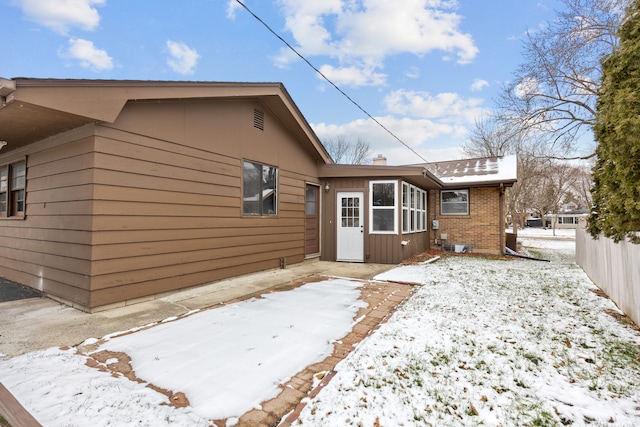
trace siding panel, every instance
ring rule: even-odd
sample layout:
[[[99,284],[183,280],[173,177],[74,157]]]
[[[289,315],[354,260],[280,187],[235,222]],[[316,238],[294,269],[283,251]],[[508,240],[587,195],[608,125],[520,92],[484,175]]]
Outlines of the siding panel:
[[[254,102],[233,102],[233,109],[245,111],[246,116],[228,115],[222,124],[216,116],[203,123],[206,112],[223,111],[200,103],[174,103],[177,113],[168,123],[157,122],[152,138],[141,134],[146,125],[138,129],[135,120],[124,111],[125,121],[98,128],[96,146],[92,261],[92,307],[206,283],[237,275],[278,267],[283,256],[289,263],[302,261],[304,257],[304,201],[306,181],[317,181],[315,163],[309,154],[300,150],[299,145],[268,113],[264,133],[253,129],[252,117]],[[250,160],[277,166],[279,170],[278,195],[278,215],[273,217],[243,216],[241,208],[243,159],[237,153],[252,152]],[[150,115],[156,104],[137,104],[133,110],[141,117]],[[175,125],[177,129],[164,133],[162,127]],[[210,122],[216,122],[216,131],[207,131]],[[201,127],[193,133],[195,122]],[[184,127],[182,120],[192,124]]]
[[[0,234],[3,244],[0,250],[0,276],[45,292],[58,295],[81,305],[88,304],[88,290],[90,286],[91,222],[91,169],[93,161],[93,138],[88,136],[94,129],[90,126],[79,130],[70,131],[27,147],[24,152],[27,157],[27,189],[25,218],[21,220],[0,220]],[[0,163],[13,160],[10,152],[0,157]]]

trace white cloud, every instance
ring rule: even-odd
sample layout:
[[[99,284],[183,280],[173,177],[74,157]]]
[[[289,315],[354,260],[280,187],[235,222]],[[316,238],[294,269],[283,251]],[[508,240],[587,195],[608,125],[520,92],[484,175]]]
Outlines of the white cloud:
[[[172,68],[172,70],[180,74],[193,74],[196,66],[200,57],[196,50],[189,48],[186,44],[169,40],[166,44],[169,51],[170,56],[167,60],[167,64]]]
[[[483,89],[484,88],[489,86],[489,82],[485,80],[481,79],[475,79],[471,86],[471,90],[474,91],[479,91]]]
[[[101,49],[96,48],[92,42],[84,39],[73,38],[69,40],[69,47],[65,54],[68,56],[81,62],[80,65],[84,68],[91,69],[95,71],[107,71],[113,69],[113,61],[106,51]]]
[[[378,86],[384,83],[386,75],[374,72],[372,69],[363,69],[352,66],[350,67],[336,68],[330,65],[324,65],[318,70],[325,76],[334,83],[340,85],[355,86],[355,87],[364,85],[373,86]]]
[[[483,106],[484,100],[479,98],[464,98],[456,93],[443,93],[432,95],[427,92],[402,90],[398,90],[388,93],[384,101],[388,114],[375,118],[403,142],[417,152],[428,161],[438,161],[462,158],[461,144],[468,136],[469,130],[478,118],[488,112]],[[321,140],[341,136],[349,140],[356,140],[360,138],[369,143],[373,154],[384,154],[388,159],[389,164],[409,164],[422,162],[420,158],[371,119],[362,119],[338,125],[321,123],[311,125]]]
[[[405,72],[406,77],[413,79],[417,79],[420,75],[420,71],[419,68],[415,67],[411,67]]]
[[[466,137],[468,131],[465,127],[457,124],[445,124],[427,119],[398,118],[393,116],[375,117],[382,124],[393,132],[397,137],[427,160],[432,161],[450,160],[460,157],[459,143]],[[369,143],[373,155],[382,154],[387,158],[389,164],[409,164],[423,162],[420,158],[408,148],[403,145],[371,119],[361,119],[340,125],[320,123],[311,125],[321,141],[338,136],[343,136],[348,140],[355,140],[359,138]]]
[[[227,18],[230,19],[235,19],[236,10],[240,9],[242,6],[235,0],[228,0],[227,9]]]
[[[515,86],[514,91],[515,95],[520,98],[525,98],[531,96],[536,93],[539,87],[539,83],[535,78],[529,77],[525,77]]]
[[[292,34],[302,54],[309,56],[319,55],[328,56],[338,61],[341,65],[335,68],[375,68],[382,67],[386,58],[393,55],[407,53],[420,56],[436,51],[445,52],[445,59],[453,57],[460,63],[467,63],[473,60],[478,52],[471,36],[460,30],[461,17],[453,11],[456,2],[441,0],[411,0],[399,2],[393,2],[386,0],[354,0],[350,1],[330,0],[319,2],[315,0],[278,0],[285,15],[285,26]],[[279,58],[281,63],[291,60],[291,56]],[[362,84],[372,84],[377,80],[370,80]]]
[[[53,30],[61,34],[66,34],[71,28],[76,27],[88,31],[96,29],[100,21],[100,16],[94,6],[102,6],[107,0],[21,0],[21,4],[23,12],[29,19]]]
[[[478,98],[463,99],[458,93],[441,93],[433,96],[427,92],[417,91],[398,90],[389,93],[385,98],[385,102],[387,110],[394,114],[419,118],[435,119],[449,123],[471,124],[487,111],[481,106],[485,100]]]

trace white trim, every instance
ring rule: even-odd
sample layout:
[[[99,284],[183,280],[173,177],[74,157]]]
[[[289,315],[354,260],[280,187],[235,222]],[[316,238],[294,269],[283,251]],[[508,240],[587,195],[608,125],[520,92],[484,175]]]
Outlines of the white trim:
[[[401,217],[402,223],[402,234],[408,234],[422,232],[426,231],[426,215],[427,209],[426,202],[427,196],[426,191],[412,184],[403,181],[402,184],[401,200],[399,202],[402,208],[402,213]],[[405,206],[404,193],[405,188],[407,189],[408,201],[407,206]],[[408,216],[407,224],[405,224],[405,211]],[[412,204],[411,195],[412,191],[414,195]],[[413,221],[413,228],[411,225]]]
[[[397,235],[399,228],[399,222],[398,207],[401,202],[399,199],[399,182],[396,180],[381,180],[377,181],[369,181],[369,234],[378,234]],[[393,226],[393,230],[385,231],[380,231],[374,230],[374,209],[373,186],[376,184],[394,184],[394,202],[392,207],[387,206],[383,207],[376,207],[376,209],[385,210],[389,210],[393,209],[393,215],[394,221]]]

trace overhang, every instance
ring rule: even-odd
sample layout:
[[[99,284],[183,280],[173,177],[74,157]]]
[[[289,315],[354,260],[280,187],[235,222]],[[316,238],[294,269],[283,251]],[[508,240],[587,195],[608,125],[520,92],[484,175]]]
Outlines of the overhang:
[[[319,166],[319,177],[327,179],[330,178],[352,178],[383,179],[401,179],[426,190],[443,188],[440,180],[429,171],[426,167],[420,166],[398,166],[376,165],[353,165],[332,164]]]
[[[81,80],[16,78],[11,80],[0,79],[0,91],[3,95],[0,107],[0,141],[7,141],[7,149],[14,149],[92,122],[113,123],[128,101],[149,100],[231,99],[246,98],[257,99],[277,117],[306,149],[321,163],[333,163],[332,159],[284,87],[281,83],[248,83],[114,80]]]

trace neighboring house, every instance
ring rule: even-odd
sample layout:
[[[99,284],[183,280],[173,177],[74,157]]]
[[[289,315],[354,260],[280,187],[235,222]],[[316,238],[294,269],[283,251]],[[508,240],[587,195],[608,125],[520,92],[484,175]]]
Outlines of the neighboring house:
[[[515,182],[515,158],[476,160],[485,164],[458,176],[442,173],[451,162],[406,166],[372,166],[335,165],[282,84],[31,79],[0,79],[0,199],[0,276],[39,290],[52,297],[83,310],[93,311],[130,303],[185,288],[312,259],[385,263],[395,263],[445,243],[467,244],[478,252],[501,253],[503,249],[503,188]]]
[[[560,229],[576,229],[579,225],[583,225],[586,223],[589,213],[589,209],[578,209],[580,210],[575,210],[545,215],[546,227],[554,227]]]

